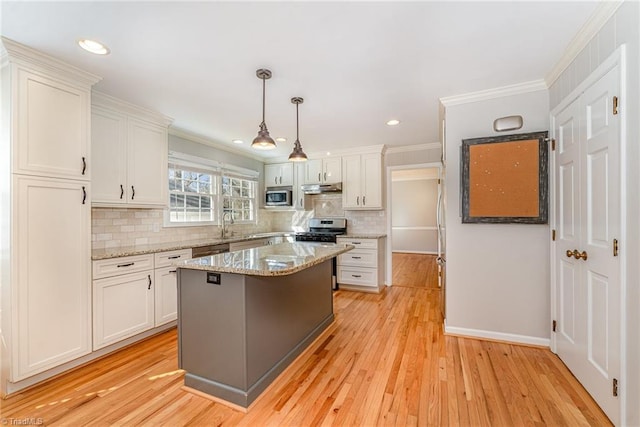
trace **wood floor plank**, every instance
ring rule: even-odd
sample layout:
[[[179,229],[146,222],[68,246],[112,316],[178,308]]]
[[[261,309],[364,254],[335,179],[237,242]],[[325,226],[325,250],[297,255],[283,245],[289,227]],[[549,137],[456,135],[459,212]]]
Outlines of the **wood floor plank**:
[[[281,374],[246,414],[182,389],[184,372],[178,369],[176,329],[154,337],[0,402],[3,419],[42,418],[46,425],[74,426],[189,425],[298,426],[393,425],[412,426],[537,426],[610,425],[608,419],[560,360],[547,349],[527,347],[444,335],[434,258],[427,256],[396,257],[393,263],[405,267],[393,277],[401,277],[404,285],[388,288],[379,295],[342,291],[334,292],[335,322],[297,359]]]

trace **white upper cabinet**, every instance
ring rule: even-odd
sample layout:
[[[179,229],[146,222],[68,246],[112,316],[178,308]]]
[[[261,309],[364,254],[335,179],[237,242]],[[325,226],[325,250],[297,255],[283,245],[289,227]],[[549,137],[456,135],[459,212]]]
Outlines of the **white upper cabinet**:
[[[301,186],[304,184],[306,171],[306,162],[299,162],[294,165],[295,178],[292,195],[293,200],[292,201],[293,208],[296,210],[305,210],[306,206],[305,205],[308,201],[308,197],[302,192]]]
[[[168,135],[167,130],[170,119],[155,113],[149,112],[107,96],[94,92],[92,111],[92,149],[96,158],[92,175],[94,191],[92,201],[93,206],[165,206],[167,202]]]
[[[320,184],[325,183],[330,184],[342,182],[342,161],[341,157],[331,157],[322,159],[308,160],[305,164],[305,184]]]
[[[369,153],[366,154],[343,156],[342,160],[343,176],[343,208],[346,210],[375,210],[383,208],[382,175],[382,155],[378,153]]]
[[[90,89],[85,86],[76,86],[61,80],[32,71],[23,67],[17,66],[15,75],[17,81],[16,124],[14,136],[14,173],[26,174],[49,177],[59,177],[89,181],[91,170],[90,166],[89,121]]]
[[[284,186],[294,186],[294,166],[292,162],[286,162],[288,163],[269,164],[265,165],[264,169],[265,171],[265,187]]]

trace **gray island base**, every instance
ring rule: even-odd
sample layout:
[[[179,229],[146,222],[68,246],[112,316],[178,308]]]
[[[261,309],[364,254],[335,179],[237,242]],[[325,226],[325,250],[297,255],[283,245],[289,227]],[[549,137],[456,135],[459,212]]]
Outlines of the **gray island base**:
[[[334,320],[331,283],[333,257],[352,248],[346,245],[316,245],[305,243],[283,243],[283,244],[234,252],[178,263],[178,295],[179,299],[178,332],[179,367],[186,371],[184,381],[185,386],[246,410],[292,361],[306,349]],[[229,269],[234,262],[242,273],[222,272]]]

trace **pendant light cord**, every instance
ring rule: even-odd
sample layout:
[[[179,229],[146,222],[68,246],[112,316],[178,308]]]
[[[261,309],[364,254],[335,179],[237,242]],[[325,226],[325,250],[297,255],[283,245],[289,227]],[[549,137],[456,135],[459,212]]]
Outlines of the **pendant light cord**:
[[[296,142],[299,142],[299,127],[298,110],[299,104],[296,104]]]
[[[264,77],[262,78],[263,82],[263,100],[262,104],[263,110],[263,116],[262,125],[266,124],[265,123],[265,85],[266,81]]]

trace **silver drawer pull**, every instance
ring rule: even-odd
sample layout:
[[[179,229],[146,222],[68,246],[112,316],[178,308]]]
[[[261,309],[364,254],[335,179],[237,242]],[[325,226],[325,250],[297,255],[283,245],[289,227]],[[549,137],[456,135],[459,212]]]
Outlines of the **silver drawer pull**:
[[[363,277],[360,275],[356,275],[352,274],[352,277],[357,278]]]
[[[356,245],[358,245],[362,243],[360,242],[351,242],[351,244]]]
[[[176,259],[181,257],[181,255],[178,255],[174,256],[169,256],[168,259]]]
[[[131,263],[122,264],[118,264],[117,266],[118,268],[125,267],[133,266],[136,263],[132,262],[129,262]]]
[[[352,256],[352,259],[361,259],[361,257],[359,256]]]
[[[177,273],[177,270],[170,270],[169,273]]]

